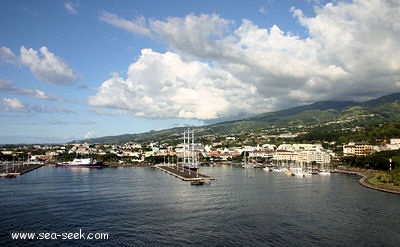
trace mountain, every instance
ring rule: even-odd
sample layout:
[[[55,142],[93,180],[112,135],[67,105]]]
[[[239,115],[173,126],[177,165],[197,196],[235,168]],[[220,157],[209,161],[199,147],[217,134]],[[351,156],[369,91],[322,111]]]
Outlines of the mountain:
[[[351,134],[353,130],[367,129],[374,126],[379,126],[393,122],[400,121],[400,93],[395,93],[364,102],[340,101],[328,101],[318,102],[308,105],[299,106],[279,111],[261,114],[239,120],[224,122],[206,126],[196,127],[196,137],[215,135],[226,135],[248,131],[262,131],[265,133],[281,133],[277,130],[293,133],[315,133],[316,128],[321,134],[321,127],[326,136],[336,136],[341,134]],[[129,134],[96,138],[78,141],[76,142],[100,143],[119,144],[129,142],[145,142],[154,141],[177,140],[181,137],[184,127],[180,127],[158,131],[154,131],[138,134]]]

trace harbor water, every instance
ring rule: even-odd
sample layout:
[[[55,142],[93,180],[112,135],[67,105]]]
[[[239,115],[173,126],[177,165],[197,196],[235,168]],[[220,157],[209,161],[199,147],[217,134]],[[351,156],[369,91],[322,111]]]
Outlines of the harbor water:
[[[327,176],[315,175],[303,178],[288,176],[283,173],[267,172],[262,169],[243,169],[238,166],[223,165],[214,167],[201,167],[201,172],[216,178],[210,185],[194,186],[154,168],[136,167],[126,168],[84,169],[71,169],[52,167],[43,167],[13,179],[0,179],[0,246],[218,246],[398,246],[400,242],[400,196],[364,188],[358,183],[359,177],[354,175],[334,174]],[[107,239],[61,239],[62,233],[84,233],[86,238],[89,233],[107,233]],[[36,239],[22,240],[12,239],[12,233],[29,232],[35,233]],[[43,232],[58,239],[37,239]]]

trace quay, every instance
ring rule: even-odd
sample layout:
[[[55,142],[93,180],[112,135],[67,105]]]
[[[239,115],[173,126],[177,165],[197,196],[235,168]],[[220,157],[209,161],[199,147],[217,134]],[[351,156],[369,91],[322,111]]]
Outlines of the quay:
[[[25,164],[21,163],[23,164],[18,164],[12,165],[6,169],[4,167],[2,168],[0,173],[0,177],[13,176],[17,176],[22,175],[38,168],[42,167],[45,164],[41,163],[31,163]]]
[[[210,180],[214,180],[216,179],[212,177],[204,174],[199,173],[196,171],[191,170],[183,168],[184,167],[173,165],[155,165],[156,168],[168,174],[172,175],[185,181],[189,181]]]

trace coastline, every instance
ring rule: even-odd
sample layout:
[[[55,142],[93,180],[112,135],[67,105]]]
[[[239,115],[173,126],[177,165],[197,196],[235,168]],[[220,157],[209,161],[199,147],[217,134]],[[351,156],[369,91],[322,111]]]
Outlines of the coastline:
[[[334,172],[348,174],[352,174],[356,175],[361,176],[361,179],[359,181],[360,185],[361,185],[367,188],[376,190],[384,192],[396,194],[400,194],[400,189],[393,189],[389,188],[379,185],[373,184],[370,182],[369,181],[373,176],[369,175],[371,174],[371,171],[370,170],[366,170],[346,169],[347,170],[342,169],[338,169]]]

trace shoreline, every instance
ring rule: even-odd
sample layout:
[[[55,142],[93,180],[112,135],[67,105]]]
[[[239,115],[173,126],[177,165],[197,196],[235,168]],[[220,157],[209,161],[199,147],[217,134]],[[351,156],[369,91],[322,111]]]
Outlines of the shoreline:
[[[335,172],[339,173],[350,174],[361,176],[361,179],[359,180],[359,184],[367,188],[376,190],[388,193],[399,194],[400,194],[400,189],[395,189],[387,188],[383,186],[370,183],[369,180],[369,179],[373,177],[373,176],[368,175],[369,170],[343,170],[337,169]]]

